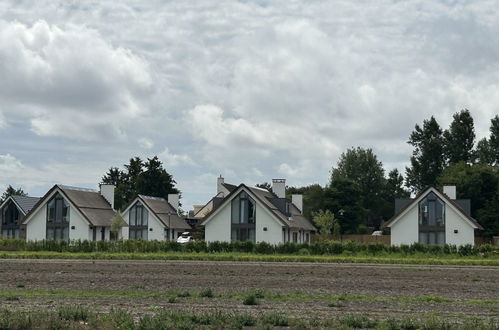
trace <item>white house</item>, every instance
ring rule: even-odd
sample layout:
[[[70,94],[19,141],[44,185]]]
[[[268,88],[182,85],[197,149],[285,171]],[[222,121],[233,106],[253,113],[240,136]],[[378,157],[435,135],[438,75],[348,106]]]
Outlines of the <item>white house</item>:
[[[474,245],[474,231],[477,229],[483,229],[477,221],[470,216],[469,204],[469,200],[456,200],[456,186],[450,185],[444,186],[443,193],[432,187],[428,188],[413,199],[403,200],[396,201],[396,213],[385,226],[391,228],[391,245],[411,244],[416,243],[441,245],[445,244],[456,245],[464,245],[469,244]]]
[[[289,242],[301,243],[310,241],[310,233],[317,230],[309,220],[302,215],[302,195],[293,195],[291,200],[285,198],[285,179],[273,179],[272,193],[265,189],[254,187],[249,187],[243,184],[236,186],[223,183],[223,178],[218,178],[217,197],[222,192],[224,197],[219,200],[213,200],[213,207],[201,223],[205,228],[205,240],[209,242],[216,241],[232,241],[237,240],[242,241],[249,240],[255,242],[267,242],[273,244]],[[228,191],[221,191],[221,187]]]
[[[0,237],[9,238],[25,238],[25,229],[22,223],[26,215],[41,198],[35,197],[12,195],[7,198],[0,206]]]
[[[114,185],[100,184],[100,191],[96,191],[89,189],[57,185],[50,189],[36,204],[26,216],[23,223],[26,227],[26,239],[35,241],[45,239],[80,240],[109,240],[111,223],[115,213],[113,209],[114,205]]]
[[[179,194],[168,194],[168,201],[162,198],[139,195],[125,208],[122,215],[128,226],[122,228],[122,234],[124,239],[167,240],[176,239],[181,233],[192,228],[182,218],[178,216],[179,198]]]

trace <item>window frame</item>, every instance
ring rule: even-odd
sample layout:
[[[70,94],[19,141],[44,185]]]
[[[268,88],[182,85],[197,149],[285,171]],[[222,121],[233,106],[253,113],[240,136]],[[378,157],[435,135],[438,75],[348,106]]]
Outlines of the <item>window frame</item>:
[[[63,240],[69,241],[70,206],[70,205],[66,200],[60,193],[56,193],[47,203],[46,214],[46,239]],[[58,206],[61,208],[58,211]]]
[[[256,203],[254,199],[250,197],[248,193],[243,190],[231,201],[231,241],[244,241],[248,240],[256,242]]]
[[[429,192],[418,204],[418,242],[422,244],[431,245],[446,245],[446,240],[445,234],[446,226],[446,203],[433,192]]]
[[[149,213],[146,207],[139,201],[133,205],[130,209],[129,214],[129,239],[141,239],[148,240],[148,223]],[[140,225],[137,225],[138,218],[138,214],[140,214]],[[139,238],[137,234],[140,233],[140,237]],[[131,223],[133,218],[133,224]]]

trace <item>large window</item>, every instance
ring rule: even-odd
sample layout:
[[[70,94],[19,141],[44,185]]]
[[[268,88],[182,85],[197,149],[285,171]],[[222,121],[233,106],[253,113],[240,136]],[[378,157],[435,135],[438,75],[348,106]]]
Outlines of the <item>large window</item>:
[[[19,238],[20,228],[20,214],[15,204],[11,201],[3,208],[2,213],[1,236],[7,238]]]
[[[69,240],[69,204],[65,200],[60,194],[56,194],[47,204],[47,224],[46,239],[54,239]]]
[[[129,210],[129,239],[142,239],[147,240],[148,236],[148,212],[143,205],[139,201]]]
[[[432,192],[419,202],[419,242],[425,244],[445,245],[445,203]]]
[[[243,191],[236,197],[232,200],[231,205],[231,240],[245,241],[248,240],[255,242],[256,239],[255,234],[255,217],[256,205],[254,200],[249,197],[247,193]]]

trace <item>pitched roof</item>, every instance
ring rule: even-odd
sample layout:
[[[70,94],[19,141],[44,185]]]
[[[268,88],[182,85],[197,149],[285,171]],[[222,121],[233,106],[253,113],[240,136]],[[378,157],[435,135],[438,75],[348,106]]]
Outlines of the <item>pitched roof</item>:
[[[36,197],[24,196],[15,195],[11,195],[5,202],[9,199],[11,199],[22,213],[24,215],[26,215],[34,206],[38,202],[40,198]]]
[[[33,207],[30,212],[26,216],[26,220],[37,209],[52,196],[52,193],[56,190],[60,191],[63,196],[74,206],[91,225],[96,226],[104,226],[102,227],[110,226],[115,213],[108,201],[97,191],[90,189],[66,186],[62,185],[54,185]]]
[[[238,188],[238,186],[226,183],[222,183],[223,186],[230,192],[231,192]]]
[[[138,197],[154,214],[163,224],[165,226],[169,228],[192,229],[190,225],[182,218],[178,216],[177,211],[173,208],[168,201],[162,198],[140,195]]]
[[[265,189],[256,187],[249,187],[241,183],[236,189],[233,189],[229,195],[225,197],[223,201],[213,208],[213,209],[205,218],[202,224],[203,226],[212,214],[217,210],[227,201],[232,199],[236,192],[240,190],[239,188],[245,189],[254,195],[259,202],[268,210],[269,210],[274,217],[286,227],[300,229],[316,231],[317,230],[307,218],[303,216],[297,207],[290,201],[283,198],[279,198],[273,193]],[[285,212],[279,204],[283,202],[284,204],[289,203],[290,207],[288,215]]]
[[[431,190],[435,193],[442,199],[452,206],[465,218],[474,226],[478,229],[483,230],[483,227],[473,218],[469,214],[462,206],[464,203],[458,203],[457,201],[453,200],[433,187],[429,187],[422,191],[411,201],[405,201],[405,206],[401,207],[399,211],[383,226],[386,227],[391,227],[399,219],[400,215],[417,203],[422,199],[422,197],[427,195]]]

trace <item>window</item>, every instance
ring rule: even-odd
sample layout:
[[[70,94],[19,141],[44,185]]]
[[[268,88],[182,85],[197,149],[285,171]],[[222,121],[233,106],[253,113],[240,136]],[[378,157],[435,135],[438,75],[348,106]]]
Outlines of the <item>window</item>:
[[[419,242],[424,244],[441,245],[445,245],[445,203],[432,192],[419,202]]]
[[[58,193],[47,203],[47,224],[46,239],[52,239],[69,240],[69,205],[61,195]]]
[[[254,242],[256,241],[255,232],[255,220],[256,206],[255,202],[247,193],[243,191],[231,201],[231,240],[244,241],[249,240]]]
[[[293,243],[298,243],[298,234],[297,232],[293,232],[292,235]]]
[[[4,208],[2,211],[2,216],[1,229],[0,236],[7,238],[19,238],[20,228],[20,214],[15,204],[11,200]]]
[[[129,211],[129,239],[142,239],[147,240],[148,236],[148,212],[143,205],[138,201]]]

